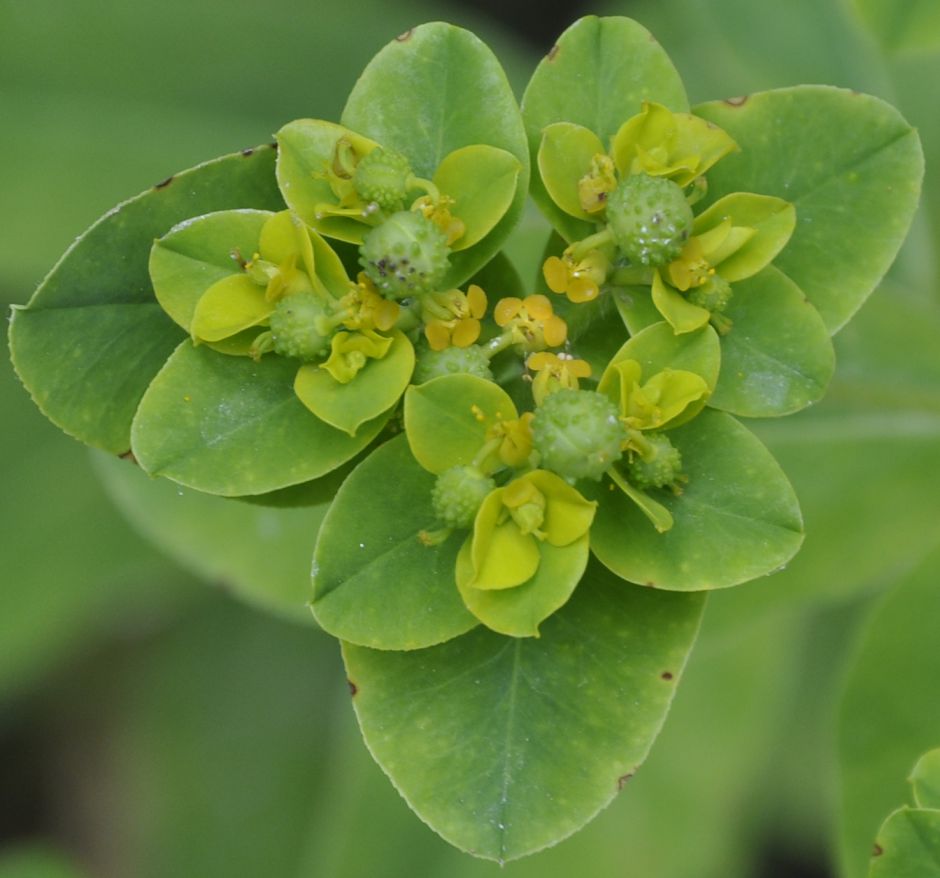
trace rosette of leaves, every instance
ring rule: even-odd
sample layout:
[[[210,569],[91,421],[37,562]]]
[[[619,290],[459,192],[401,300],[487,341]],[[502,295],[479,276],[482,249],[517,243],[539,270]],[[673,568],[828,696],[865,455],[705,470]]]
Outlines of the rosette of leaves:
[[[721,329],[722,370],[709,406],[744,416],[774,416],[796,411],[821,398],[834,368],[830,336],[856,311],[886,271],[902,242],[918,198],[924,163],[916,133],[892,107],[875,98],[828,87],[796,87],[689,107],[680,78],[659,46],[642,27],[626,19],[588,17],[570,26],[536,70],[522,102],[532,157],[538,169],[532,188],[535,200],[569,247],[554,255],[555,288],[582,296],[587,279],[613,299],[631,334],[664,318],[679,332],[696,333],[709,320]],[[680,228],[677,238],[654,265],[626,243],[638,205],[655,201],[642,220],[665,218]],[[637,177],[651,179],[669,191],[656,197],[634,191]],[[608,50],[614,44],[631,47],[629,59]],[[592,328],[601,339],[615,330],[603,323]],[[621,74],[640,66],[647,72],[629,80]]]
[[[484,45],[470,33],[449,26],[426,25],[403,34],[373,59],[352,91],[339,124],[309,119],[293,121],[278,131],[278,178],[286,203],[322,235],[357,244],[387,216],[403,209],[416,209],[437,220],[446,231],[451,254],[449,267],[440,288],[457,287],[481,269],[497,252],[521,213],[529,186],[528,151],[515,100],[501,68]]]
[[[12,322],[11,343],[16,369],[42,410],[68,433],[98,448],[134,456],[146,470],[202,491],[232,496],[264,493],[321,477],[362,451],[381,431],[410,377],[413,356],[406,338],[390,330],[391,348],[374,357],[377,340],[349,339],[337,355],[369,358],[360,376],[344,385],[314,364],[279,354],[250,357],[252,340],[268,328],[278,296],[263,273],[278,274],[292,258],[291,273],[334,301],[342,300],[348,284],[338,258],[312,228],[304,233],[310,242],[291,254],[270,230],[262,242],[264,223],[288,203],[302,211],[306,172],[291,171],[295,125],[285,127],[278,189],[274,148],[248,150],[179,174],[110,212],[75,243]],[[441,288],[467,278],[494,255],[519,216],[528,186],[528,156],[519,112],[501,67],[487,47],[467,31],[442,23],[415,28],[379,53],[351,93],[343,117],[357,146],[368,136],[406,157],[412,168],[439,186],[464,228]],[[396,118],[383,115],[394,94]],[[462,113],[443,112],[458,100]],[[468,173],[481,184],[467,190]]]
[[[525,126],[497,61],[474,35],[445,24],[419,26],[383,49],[355,85],[339,123],[303,119],[280,129],[277,149],[251,150],[194,168],[118,207],[79,239],[12,322],[16,368],[44,412],[71,435],[116,454],[133,453],[147,471],[206,492],[288,503],[291,485],[314,504],[313,613],[323,628],[341,639],[359,723],[372,753],[416,812],[448,841],[479,856],[504,861],[536,851],[577,830],[614,796],[641,763],[660,729],[694,640],[707,590],[741,583],[785,564],[803,539],[799,507],[786,478],[765,448],[732,414],[784,414],[819,398],[832,366],[828,334],[848,319],[893,257],[911,217],[920,171],[916,134],[880,102],[827,89],[799,89],[689,110],[681,83],[664,52],[641,27],[626,19],[587,18],[571,27],[538,68],[525,95]],[[408,387],[417,325],[389,323],[389,303],[418,316],[402,290],[386,298],[349,276],[349,244],[360,245],[367,272],[375,232],[432,222],[448,249],[439,292],[468,281],[496,255],[521,211],[529,183],[530,153],[541,166],[532,193],[570,247],[594,239],[582,254],[558,250],[571,348],[585,358],[576,369],[567,350],[535,362],[523,355],[564,344],[563,322],[541,296],[504,298],[485,327],[474,374],[441,375]],[[648,242],[669,259],[654,267],[629,242],[629,216],[610,221],[608,195],[630,178],[648,203],[662,178],[674,199],[667,238]],[[694,240],[708,267],[735,285],[729,302],[702,299],[694,326],[686,326],[681,278],[700,266],[684,250]],[[314,334],[290,335],[296,313],[277,314],[282,304],[310,307]],[[404,390],[404,436],[385,429]],[[676,134],[663,149],[655,128],[677,118]],[[343,383],[326,367],[332,355],[355,376]],[[373,347],[347,347],[342,332],[361,333]],[[372,315],[369,339],[348,296]],[[465,373],[473,355],[447,361]],[[479,301],[460,319],[480,322]]]

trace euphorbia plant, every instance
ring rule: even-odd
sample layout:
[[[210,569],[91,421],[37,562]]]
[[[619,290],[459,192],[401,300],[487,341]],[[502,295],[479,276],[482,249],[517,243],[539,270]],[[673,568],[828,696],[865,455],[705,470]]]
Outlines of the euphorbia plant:
[[[675,68],[646,31],[629,19],[589,17],[571,25],[536,69],[519,110],[496,58],[474,35],[448,24],[424,24],[381,50],[354,87],[339,122],[307,119],[286,123],[274,144],[204,164],[118,207],[80,238],[13,321],[12,348],[19,373],[48,417],[85,442],[131,458],[147,472],[204,493],[261,503],[306,502],[326,507],[317,533],[311,533],[313,617],[341,642],[360,725],[373,754],[418,814],[449,841],[477,855],[504,861],[537,850],[573,832],[610,799],[642,762],[664,719],[696,633],[708,590],[742,584],[787,564],[804,536],[798,502],[776,460],[736,416],[783,416],[819,400],[834,369],[830,335],[852,315],[891,263],[915,208],[922,168],[917,136],[893,109],[878,100],[822,86],[789,89],[689,108]],[[522,281],[502,251],[530,191],[552,226],[538,275]]]

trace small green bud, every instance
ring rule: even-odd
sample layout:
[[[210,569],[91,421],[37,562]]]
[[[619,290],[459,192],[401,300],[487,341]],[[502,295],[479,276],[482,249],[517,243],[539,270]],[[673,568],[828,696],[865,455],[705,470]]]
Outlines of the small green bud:
[[[689,289],[687,296],[691,303],[715,313],[723,312],[729,303],[733,295],[731,285],[717,274],[712,276],[702,285]]]
[[[665,265],[677,258],[691,233],[693,222],[693,214],[681,186],[664,177],[653,177],[646,174],[635,174],[624,178],[608,198],[606,216],[614,242],[632,264],[656,267]]]
[[[413,175],[407,158],[399,153],[377,147],[359,161],[353,177],[353,184],[356,192],[363,201],[377,203],[381,209],[391,212],[402,210],[408,193],[408,180]]]
[[[440,351],[426,349],[418,355],[413,380],[417,385],[444,375],[465,373],[489,380],[493,379],[489,361],[482,347],[477,344],[464,348],[452,346]]]
[[[569,389],[560,389],[547,396],[536,410],[532,424],[533,446],[541,454],[541,466],[571,480],[586,478],[599,480],[605,471],[622,456],[622,444],[626,435],[616,407],[606,396],[593,391]]]
[[[442,522],[452,528],[470,528],[485,497],[496,487],[493,479],[484,475],[475,466],[459,465],[451,468],[439,475],[432,492],[432,502],[435,513]]]
[[[682,465],[681,454],[664,433],[648,432],[643,435],[652,448],[652,453],[645,458],[637,454],[633,455],[627,466],[627,476],[640,489],[660,488],[676,484],[682,473]]]
[[[360,248],[360,262],[367,276],[383,294],[396,299],[436,291],[449,267],[447,238],[434,222],[417,212],[399,211],[367,233]]]
[[[311,292],[299,292],[284,297],[278,301],[270,317],[270,325],[274,351],[283,356],[299,358],[306,361],[315,360],[325,355],[330,350],[330,334],[322,334],[325,325],[329,325],[329,321],[324,319],[329,317],[328,309],[317,295]]]

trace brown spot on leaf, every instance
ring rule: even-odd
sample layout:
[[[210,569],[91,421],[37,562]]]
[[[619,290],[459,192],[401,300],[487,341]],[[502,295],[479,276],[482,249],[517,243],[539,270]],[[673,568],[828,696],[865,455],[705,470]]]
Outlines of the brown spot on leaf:
[[[728,104],[730,106],[735,107],[739,107],[745,104],[748,100],[750,96],[744,95],[725,99],[724,103]]]
[[[667,671],[661,674],[661,678],[668,681],[672,680],[674,675],[671,672]]]
[[[550,50],[547,55],[547,61],[554,61],[559,51],[559,45],[555,43]]]
[[[351,696],[355,697],[358,691],[358,687],[356,685],[352,680],[347,680]]]
[[[153,187],[158,190],[164,188],[172,183],[174,179],[174,176],[170,176],[157,184]]]
[[[883,848],[879,844],[875,843],[873,847],[872,856],[877,858],[883,854]]]
[[[652,581],[648,581],[644,583],[644,586],[648,587],[653,588],[655,587],[655,583]]]
[[[132,451],[133,450],[129,450],[119,455],[120,459],[129,461],[135,465],[138,465],[138,461]]]
[[[254,154],[254,148],[246,148],[241,150],[241,155],[245,157],[249,157]]]
[[[617,785],[618,791],[622,790],[628,781],[632,778],[634,774],[633,772],[630,772],[618,778]]]
[[[395,39],[399,42],[405,42],[409,40],[412,36],[415,28],[412,28],[398,35]]]

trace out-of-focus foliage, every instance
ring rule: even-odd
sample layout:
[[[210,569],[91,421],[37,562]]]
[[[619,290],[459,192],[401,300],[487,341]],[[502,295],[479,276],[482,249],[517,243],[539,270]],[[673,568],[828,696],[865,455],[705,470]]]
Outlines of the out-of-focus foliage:
[[[940,6],[933,0],[854,0],[854,4],[875,39],[889,52],[899,52],[936,49],[940,48]]]
[[[0,878],[83,878],[84,873],[80,872],[64,857],[52,848],[38,845],[24,845],[13,849],[0,856]]]

